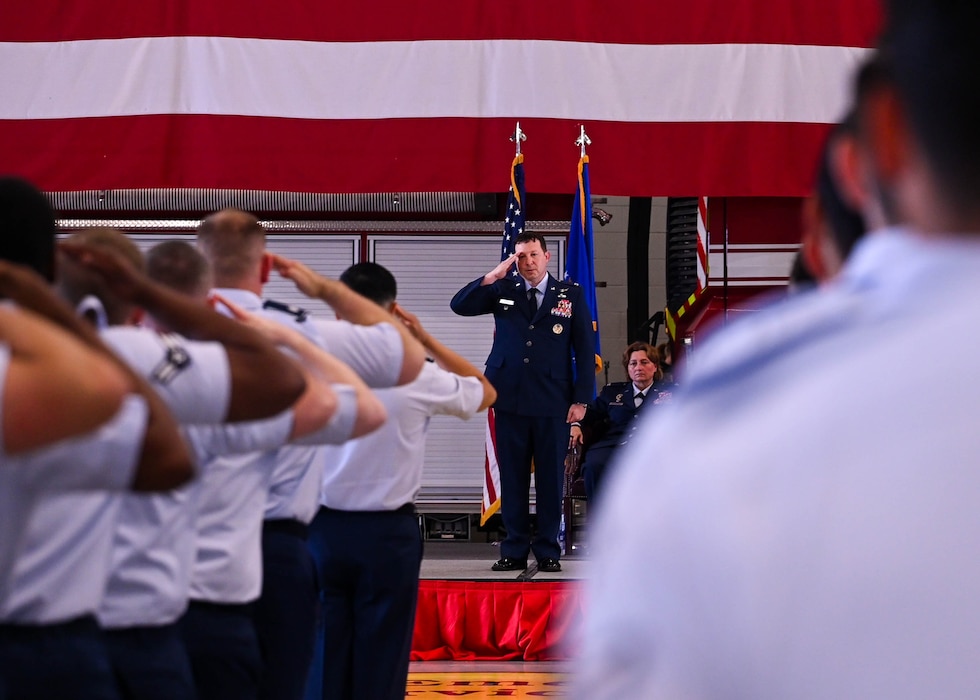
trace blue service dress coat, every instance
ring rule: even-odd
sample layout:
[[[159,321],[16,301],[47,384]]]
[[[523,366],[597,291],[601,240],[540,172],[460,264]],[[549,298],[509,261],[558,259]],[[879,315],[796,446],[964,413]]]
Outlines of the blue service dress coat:
[[[580,287],[548,277],[545,293],[536,312],[528,301],[525,282],[516,274],[482,287],[483,277],[473,281],[456,294],[450,304],[454,312],[465,317],[493,313],[495,318],[495,334],[485,373],[499,394],[494,406],[496,414],[496,451],[500,466],[501,514],[507,535],[501,544],[501,557],[523,562],[531,551],[539,561],[557,560],[560,555],[558,536],[561,515],[562,465],[569,434],[565,419],[571,403],[588,403],[594,394],[594,337],[591,314]],[[532,457],[535,465],[537,532],[533,536],[529,513],[529,491]]]
[[[647,391],[645,400],[640,407],[635,407],[635,391],[632,381],[611,383],[605,386],[593,402],[589,403],[582,425],[593,435],[585,455],[582,467],[587,499],[594,499],[605,476],[609,461],[615,451],[628,443],[638,429],[638,417],[640,413],[652,410],[653,405],[669,402],[673,385],[662,381],[654,383]]]
[[[454,312],[465,317],[493,313],[495,320],[495,336],[484,374],[499,393],[494,409],[519,415],[565,417],[571,403],[586,403],[592,400],[594,393],[595,344],[591,313],[581,288],[573,283],[562,282],[549,275],[546,293],[536,312],[531,313],[522,277],[509,276],[490,285],[481,286],[482,277],[470,283],[455,295],[450,305]]]

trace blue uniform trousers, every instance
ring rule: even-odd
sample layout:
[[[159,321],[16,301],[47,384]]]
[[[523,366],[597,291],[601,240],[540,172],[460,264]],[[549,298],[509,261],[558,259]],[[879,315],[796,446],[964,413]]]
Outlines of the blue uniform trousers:
[[[586,497],[590,504],[595,504],[602,483],[603,483],[609,461],[616,448],[616,445],[594,445],[587,450],[582,468]]]
[[[264,668],[259,697],[265,700],[302,700],[314,652],[317,605],[317,584],[313,560],[306,541],[308,529],[305,524],[292,520],[266,520],[262,532],[263,582],[262,593],[255,610],[255,624],[264,663]]]
[[[69,700],[121,700],[112,672],[102,632],[94,618],[85,617],[59,624],[31,626],[0,624],[0,677],[6,693],[5,700],[50,700],[54,698]]]
[[[497,460],[499,465],[501,492],[501,512],[506,535],[501,545],[501,557],[525,560],[531,551],[538,560],[549,558],[558,559],[561,553],[558,538],[561,516],[561,502],[564,474],[564,462],[569,436],[569,427],[564,417],[524,416],[502,411],[495,411]],[[532,538],[529,510],[529,497],[532,457],[534,464],[536,495],[537,530]]]
[[[187,611],[178,624],[190,661],[198,696],[202,700],[253,700],[257,698],[262,669],[262,661],[254,625],[252,604],[218,604],[200,601],[191,601]]]
[[[321,610],[314,667],[306,695],[307,700],[402,700],[405,696],[410,653],[418,595],[418,581],[422,555],[422,539],[414,509],[410,504],[397,511],[352,512],[321,508],[311,527],[309,543],[317,564],[317,573],[321,588]]]
[[[197,696],[188,655],[176,624],[151,627],[137,627],[105,631],[106,645],[122,697],[127,700],[195,700]]]

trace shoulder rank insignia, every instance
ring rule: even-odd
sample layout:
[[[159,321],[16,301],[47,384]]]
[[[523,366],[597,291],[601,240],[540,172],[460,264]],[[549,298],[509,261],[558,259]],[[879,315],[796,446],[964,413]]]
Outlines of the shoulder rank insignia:
[[[270,309],[282,312],[294,316],[297,322],[304,322],[308,319],[309,315],[308,311],[299,307],[271,300],[263,300],[263,309]]]
[[[179,336],[172,334],[161,334],[159,337],[166,349],[164,357],[152,371],[151,376],[155,381],[162,385],[167,385],[192,363],[190,355],[182,344]]]

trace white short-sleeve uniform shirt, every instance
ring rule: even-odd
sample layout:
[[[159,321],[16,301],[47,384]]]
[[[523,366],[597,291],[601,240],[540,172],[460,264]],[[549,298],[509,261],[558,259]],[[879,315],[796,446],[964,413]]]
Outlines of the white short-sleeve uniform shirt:
[[[93,493],[46,496],[40,500],[31,516],[12,575],[2,613],[7,621],[37,624],[57,622],[98,612],[104,593],[109,572],[112,544],[121,502],[120,495]],[[115,327],[104,330],[101,335],[112,349],[137,372],[144,376],[159,394],[180,423],[212,423],[225,418],[230,396],[230,372],[226,353],[220,344],[195,342],[173,335],[166,336],[141,328]]]
[[[413,502],[421,487],[426,432],[433,415],[452,415],[467,420],[478,410],[483,398],[483,385],[476,377],[463,377],[444,370],[431,362],[426,362],[417,378],[409,384],[375,391],[390,416],[383,426],[370,434],[339,446],[327,448],[320,500],[323,505],[339,510],[360,511],[390,511]]]
[[[189,340],[176,334],[160,333],[138,327],[116,326],[101,331],[101,337],[125,362],[148,381],[161,397],[180,424],[214,424],[223,422],[228,411],[231,382],[229,361],[225,349],[220,343]]]
[[[262,516],[278,450],[268,449],[263,451],[238,454],[212,455],[203,473],[197,520],[197,549],[191,580],[191,599],[220,603],[246,603],[257,599],[261,589],[261,534]]]
[[[88,534],[84,527],[106,518],[111,522],[119,492],[124,491],[131,485],[145,432],[148,412],[146,402],[139,395],[126,398],[116,416],[92,433],[60,442],[48,447],[22,454],[0,466],[0,491],[3,495],[3,550],[0,562],[0,621],[15,623],[39,623],[63,621],[85,613],[75,612],[100,600],[105,573],[92,580],[74,576],[85,573],[86,562],[78,562],[83,569],[73,572],[75,545],[83,547]],[[80,505],[77,511],[72,508],[73,503]]]
[[[397,383],[404,357],[404,350],[401,337],[395,328],[386,323],[369,326],[362,326],[339,320],[316,319],[313,323],[322,341],[322,347],[352,368],[369,387],[376,388],[392,387]],[[284,503],[285,509],[268,507],[266,517],[282,517],[276,513],[290,512],[297,514],[297,518],[305,522],[311,522],[320,504],[320,491],[323,477],[324,459],[332,459],[321,452],[320,457],[305,474],[293,490],[292,496]]]
[[[257,422],[248,430],[260,439],[251,442],[253,453],[228,454],[225,431],[193,432],[190,438],[199,451],[208,456],[202,474],[196,524],[196,552],[192,574],[190,595],[192,599],[218,603],[242,603],[254,601],[260,593],[262,576],[261,535],[263,512],[278,451],[274,446],[283,444],[288,436],[280,436],[278,427],[266,422]],[[337,385],[338,411],[321,433],[320,441],[341,441],[350,436],[356,414],[356,397],[351,387]],[[242,452],[243,443],[238,439],[235,452]]]
[[[397,382],[403,356],[402,341],[396,330],[388,324],[366,327],[335,320],[312,319],[302,310],[284,310],[274,302],[265,302],[253,293],[239,289],[221,288],[216,291],[243,308],[294,328],[322,348],[350,366],[370,386],[391,386]],[[287,519],[307,523],[311,522],[319,506],[318,498],[323,466],[323,453],[318,445],[341,443],[351,434],[343,431],[342,426],[349,424],[352,429],[356,415],[356,406],[348,392],[328,430],[281,448],[276,458],[276,465],[268,484],[268,494],[264,514],[265,519]]]
[[[264,510],[264,518],[291,519],[308,522],[313,516],[292,507],[296,492],[308,472],[316,467],[318,448],[313,446],[289,445],[280,449],[275,458],[275,466],[268,482],[268,492]],[[303,310],[295,309],[271,302],[267,303],[250,291],[231,288],[220,288],[215,291],[244,309],[298,331],[318,346],[322,346],[321,339],[316,329]]]
[[[111,629],[138,626],[159,626],[175,622],[186,609],[190,588],[190,579],[197,552],[197,515],[205,484],[211,484],[206,472],[215,455],[246,453],[261,449],[271,449],[286,443],[292,428],[292,412],[286,411],[271,419],[230,424],[182,426],[184,437],[193,454],[199,475],[191,484],[170,492],[157,494],[124,494],[113,540],[108,584],[98,615],[101,625]]]

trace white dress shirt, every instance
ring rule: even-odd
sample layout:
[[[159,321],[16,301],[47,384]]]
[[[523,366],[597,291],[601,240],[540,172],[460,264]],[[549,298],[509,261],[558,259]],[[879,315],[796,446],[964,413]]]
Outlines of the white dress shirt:
[[[431,418],[436,415],[452,415],[467,420],[477,411],[483,399],[483,385],[474,377],[463,377],[446,371],[427,361],[415,381],[402,386],[376,390],[376,394],[385,406],[389,418],[381,428],[365,436],[336,447],[326,448],[325,468],[319,502],[334,509],[354,511],[390,511],[413,502],[421,487],[426,435]]]
[[[143,398],[133,395],[127,397],[114,417],[91,433],[0,460],[0,509],[3,525],[0,529],[0,621],[13,622],[28,617],[17,597],[15,567],[24,548],[28,543],[27,533],[39,502],[44,504],[58,494],[91,490],[124,491],[131,486],[145,431],[148,409]]]
[[[195,600],[226,604],[248,603],[256,600],[261,592],[262,574],[261,531],[271,480],[280,450],[290,431],[267,421],[254,423],[236,441],[234,448],[214,441],[227,439],[228,430],[213,430],[210,436],[197,429],[190,433],[191,440],[206,462],[202,475],[196,522],[196,553],[191,574],[190,597]],[[342,441],[350,436],[356,414],[356,398],[351,387],[334,385],[338,401],[338,410],[318,439]],[[244,441],[250,434],[253,441],[249,447]]]
[[[370,387],[391,387],[397,383],[404,355],[402,340],[397,330],[387,323],[370,326],[362,326],[339,320],[316,319],[312,322],[321,340],[321,347],[348,365]],[[291,518],[306,523],[311,522],[319,507],[319,497],[324,465],[324,453],[320,449],[317,460],[287,488],[277,488],[275,499],[271,496],[266,508],[265,518]],[[347,438],[322,441],[328,444],[340,444]]]
[[[146,428],[148,411],[144,398],[130,395],[114,418],[89,434],[18,456],[16,462],[0,468],[0,492],[4,492],[3,529],[0,564],[0,622],[35,624],[65,621],[94,611],[103,593],[108,542],[118,505],[119,493],[131,487]]]
[[[33,624],[54,623],[98,612],[106,588],[121,497],[117,494],[92,493],[47,496],[39,500],[30,518],[0,613],[5,620]],[[162,336],[150,330],[130,327],[113,327],[100,332],[103,339],[129,365],[148,380],[180,423],[213,422],[223,420],[227,412],[230,394],[230,373],[226,352],[220,344],[195,342],[173,335]],[[102,469],[116,469],[117,458],[108,458],[100,464]],[[119,429],[120,439],[132,440],[132,429]],[[88,454],[80,451],[72,454],[70,464]]]
[[[266,308],[263,300],[252,292],[230,288],[214,290],[246,310],[283,324],[300,332],[314,343],[348,364],[370,385],[389,386],[397,381],[403,354],[400,335],[388,324],[365,327],[339,321],[300,319],[295,315],[275,308]],[[309,523],[316,514],[322,469],[321,443],[339,443],[348,438],[351,432],[343,433],[343,425],[352,430],[356,414],[356,404],[346,399],[326,430],[281,448],[275,458],[273,472],[265,483],[267,494],[264,511],[264,519],[286,519]]]
[[[208,488],[222,488],[206,473],[215,455],[242,453],[278,447],[288,440],[293,424],[292,411],[285,411],[272,419],[228,424],[183,426],[182,431],[195,460],[198,476],[192,483],[170,492],[154,494],[124,494],[113,538],[108,581],[98,615],[102,627],[113,629],[140,626],[159,626],[175,622],[186,609],[190,592],[190,580],[197,554],[197,517],[202,494],[208,494]]]

